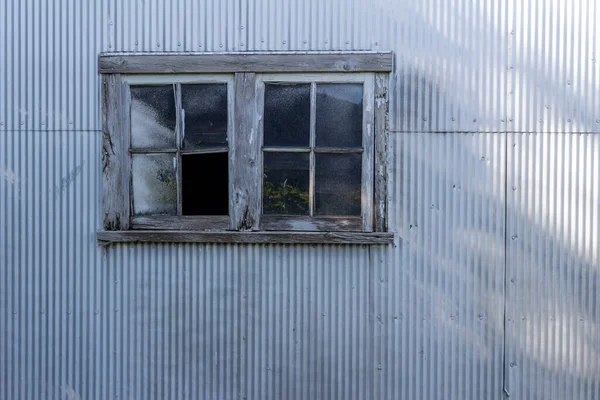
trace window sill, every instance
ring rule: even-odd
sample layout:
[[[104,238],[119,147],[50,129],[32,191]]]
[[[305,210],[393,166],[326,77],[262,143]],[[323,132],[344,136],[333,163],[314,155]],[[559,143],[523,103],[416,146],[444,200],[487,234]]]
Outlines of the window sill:
[[[167,242],[184,243],[233,243],[266,244],[358,244],[381,245],[392,244],[394,240],[394,232],[375,232],[371,233],[361,232],[252,232],[217,231],[208,232],[198,231],[177,231],[157,230],[151,231],[131,230],[129,231],[97,231],[97,240],[108,244],[126,242],[131,243],[146,242],[163,243]]]

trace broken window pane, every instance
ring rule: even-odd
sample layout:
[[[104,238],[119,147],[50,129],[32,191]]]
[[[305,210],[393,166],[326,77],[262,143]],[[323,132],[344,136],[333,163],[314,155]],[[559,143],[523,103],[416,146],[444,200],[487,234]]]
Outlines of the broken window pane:
[[[263,210],[265,214],[296,215],[309,215],[309,153],[264,153],[263,190]]]
[[[296,146],[300,147],[309,145],[310,123],[310,84],[265,84],[264,113],[264,146]]]
[[[132,159],[133,215],[177,215],[177,187],[175,162],[176,158],[176,154],[133,154]]]
[[[361,154],[315,154],[315,215],[342,216],[359,216],[361,213],[361,195],[362,159]]]
[[[176,148],[176,143],[175,131],[176,123],[175,98],[173,85],[164,85],[160,86],[131,86],[131,146],[134,148]]]
[[[362,147],[363,88],[362,84],[355,84],[345,83],[343,84],[317,84],[316,89],[316,147]]]
[[[182,215],[229,215],[229,171],[228,164],[229,160],[228,153],[213,153],[207,154],[182,155]]]
[[[185,84],[181,85],[182,97],[182,107],[184,111],[184,123],[185,128],[183,146],[186,149],[213,147],[227,146],[228,109],[227,92],[227,84]]]

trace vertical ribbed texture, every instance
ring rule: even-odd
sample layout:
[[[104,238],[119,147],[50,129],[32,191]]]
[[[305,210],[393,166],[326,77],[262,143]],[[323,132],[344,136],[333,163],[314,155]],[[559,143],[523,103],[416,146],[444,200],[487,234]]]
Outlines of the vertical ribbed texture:
[[[395,157],[393,172],[397,177],[392,194],[392,224],[398,231],[401,239],[396,249],[377,248],[373,250],[375,270],[374,284],[374,360],[376,367],[374,398],[438,399],[442,398],[463,399],[499,398],[502,391],[503,317],[504,283],[504,238],[505,134],[408,134],[395,134],[392,141]]]
[[[507,238],[507,309],[506,313],[507,383],[512,393],[522,398],[600,399],[600,134],[562,134],[530,133],[509,135],[508,167]]]
[[[508,131],[529,132],[600,132],[600,30],[600,3],[596,0],[534,0],[528,1],[510,0],[510,82],[508,95],[509,111]]]
[[[291,0],[287,1],[103,0],[6,0],[0,6],[0,398],[157,398],[339,399],[502,398],[504,389],[513,398],[600,398],[600,254],[600,134],[600,0],[559,1],[427,0]],[[396,68],[392,77],[390,227],[399,234],[395,246],[116,245],[105,248],[96,242],[95,231],[100,228],[100,103],[97,55],[103,51],[379,50],[394,50]]]

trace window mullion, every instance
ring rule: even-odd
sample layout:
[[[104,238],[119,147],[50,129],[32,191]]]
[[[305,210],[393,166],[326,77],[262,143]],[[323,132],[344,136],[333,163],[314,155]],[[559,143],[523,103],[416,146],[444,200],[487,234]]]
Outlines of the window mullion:
[[[315,151],[314,153],[316,130],[316,82],[311,82],[310,101],[310,129],[309,144],[310,148],[309,163],[309,215],[314,217],[315,205]]]
[[[182,216],[182,173],[181,166],[182,168],[181,152],[180,154],[184,123],[184,116],[182,107],[181,88],[181,84],[179,83],[174,84],[176,116],[176,144],[177,152],[175,156],[176,164],[176,173],[177,195],[177,215]]]
[[[260,128],[262,110],[263,84],[257,84],[256,73],[235,73],[234,123],[233,143],[231,147],[230,168],[232,172],[232,181],[230,187],[230,229],[243,231],[252,230],[259,230],[260,225],[261,195],[262,188],[260,147],[261,143],[260,137],[262,132]]]

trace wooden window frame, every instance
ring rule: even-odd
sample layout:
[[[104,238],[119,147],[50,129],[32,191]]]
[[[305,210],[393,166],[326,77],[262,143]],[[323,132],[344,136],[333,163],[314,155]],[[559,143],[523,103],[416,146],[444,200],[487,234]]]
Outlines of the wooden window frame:
[[[102,77],[103,135],[102,169],[103,173],[103,230],[98,232],[98,239],[109,242],[130,241],[172,242],[191,241],[197,242],[346,243],[379,244],[393,242],[393,234],[388,232],[387,222],[389,77],[392,67],[392,54],[388,52],[323,52],[283,53],[201,53],[197,54],[163,53],[128,54],[106,53],[99,56],[99,71]],[[306,82],[311,84],[311,171],[314,172],[314,103],[315,83],[363,82],[363,163],[361,216],[352,218],[338,217],[289,217],[262,215],[263,150],[262,129],[265,82]],[[130,137],[130,84],[152,84],[215,83],[228,84],[229,190],[229,216],[132,216]],[[177,177],[181,175],[180,152],[178,148]],[[178,116],[177,136],[179,143],[180,129]],[[311,173],[311,190],[315,184]],[[178,199],[179,215],[182,205]]]

